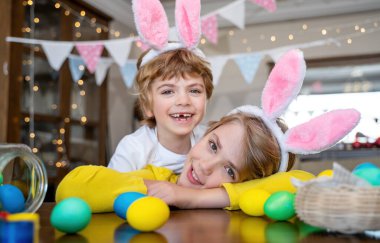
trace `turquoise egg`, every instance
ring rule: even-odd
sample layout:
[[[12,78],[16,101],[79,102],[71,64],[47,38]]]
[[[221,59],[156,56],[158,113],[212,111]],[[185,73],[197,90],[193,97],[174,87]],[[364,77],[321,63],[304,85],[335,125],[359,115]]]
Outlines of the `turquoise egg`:
[[[274,220],[287,220],[295,216],[295,212],[294,203],[295,198],[294,194],[287,191],[279,191],[272,194],[271,195],[266,201],[264,205],[264,211],[265,215]]]
[[[120,194],[115,200],[113,206],[114,212],[115,210],[116,215],[125,220],[126,220],[126,214],[129,207],[132,203],[138,199],[146,196],[147,195],[137,192],[127,192]]]
[[[359,164],[354,168],[353,172],[354,171],[365,168],[378,168],[377,165],[374,164],[370,162],[364,162]]]
[[[10,184],[0,185],[0,210],[2,211],[6,211],[9,213],[17,213],[22,212],[25,208],[25,199],[23,195],[23,194],[19,188],[13,185]]]
[[[80,231],[86,227],[89,223],[91,219],[91,210],[88,204],[83,200],[79,198],[72,197],[63,200],[56,205],[53,209],[50,217],[50,221],[53,227],[62,232],[72,234]]]
[[[380,186],[380,168],[368,167],[367,168],[363,168],[356,170],[353,171],[353,174],[365,180],[374,186]]]

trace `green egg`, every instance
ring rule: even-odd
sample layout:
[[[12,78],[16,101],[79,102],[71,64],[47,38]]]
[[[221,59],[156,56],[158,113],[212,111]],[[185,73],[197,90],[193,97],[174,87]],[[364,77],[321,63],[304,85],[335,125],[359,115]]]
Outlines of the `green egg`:
[[[4,184],[3,183],[3,176],[1,172],[0,173],[0,185]]]
[[[50,217],[50,221],[53,227],[62,232],[72,234],[82,230],[88,225],[91,219],[91,210],[88,204],[83,200],[79,198],[71,197],[73,198],[68,198],[63,200],[56,205],[53,209]]]
[[[271,194],[271,195],[267,200],[264,205],[264,211],[265,215],[274,220],[287,220],[295,216],[295,212],[294,203],[295,198],[294,194],[286,191],[281,191]]]

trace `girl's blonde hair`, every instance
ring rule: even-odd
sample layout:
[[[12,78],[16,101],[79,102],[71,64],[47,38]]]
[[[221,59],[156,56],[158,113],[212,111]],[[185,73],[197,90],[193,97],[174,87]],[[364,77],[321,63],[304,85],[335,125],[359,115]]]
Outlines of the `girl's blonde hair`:
[[[207,134],[219,127],[225,124],[233,122],[237,122],[243,126],[245,133],[242,142],[243,149],[242,154],[245,155],[243,163],[244,164],[241,176],[244,180],[248,180],[262,178],[277,173],[279,169],[281,158],[281,152],[277,140],[259,117],[249,116],[241,112],[230,115],[224,117],[218,121],[214,122],[210,122],[209,127],[205,134]],[[289,158],[287,171],[291,169],[295,161],[295,156],[293,153],[289,153]],[[283,132],[287,131],[287,127],[282,119],[278,118],[276,122]]]
[[[163,53],[159,55],[142,66],[140,66],[142,59],[147,52],[143,53],[139,58],[137,64],[138,71],[136,75],[136,83],[138,94],[137,102],[143,115],[142,123],[152,127],[156,125],[155,117],[148,117],[144,114],[146,110],[151,110],[152,106],[152,100],[151,85],[154,80],[167,80],[176,77],[188,78],[191,77],[200,77],[203,79],[205,87],[207,99],[211,97],[214,87],[212,82],[213,78],[209,63],[189,50],[184,48],[182,49],[177,49]]]

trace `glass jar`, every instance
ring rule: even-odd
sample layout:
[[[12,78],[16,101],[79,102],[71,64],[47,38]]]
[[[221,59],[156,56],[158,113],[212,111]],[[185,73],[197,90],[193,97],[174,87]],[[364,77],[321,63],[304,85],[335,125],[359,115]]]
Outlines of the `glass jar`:
[[[0,144],[0,172],[3,176],[3,184],[11,184],[18,187],[23,193],[26,200],[24,212],[36,212],[43,202],[47,191],[48,179],[45,167],[43,163],[36,155],[32,153],[30,148],[23,144]]]

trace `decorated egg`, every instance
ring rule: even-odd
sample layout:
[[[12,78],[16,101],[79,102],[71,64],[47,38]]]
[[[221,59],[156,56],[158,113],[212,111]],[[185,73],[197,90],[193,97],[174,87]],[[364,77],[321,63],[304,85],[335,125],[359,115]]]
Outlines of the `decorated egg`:
[[[293,217],[295,214],[294,202],[295,198],[294,194],[287,191],[279,191],[274,193],[267,199],[267,200],[264,205],[264,211],[265,215],[272,219],[277,220],[287,220]]]
[[[17,213],[22,212],[25,208],[25,199],[23,195],[23,194],[19,188],[13,185],[10,184],[0,185],[0,209],[9,213]]]
[[[129,207],[134,201],[138,199],[146,196],[147,195],[137,192],[127,192],[120,194],[115,200],[113,206],[113,208],[115,212],[117,215],[118,216],[125,220],[126,218],[126,214]]]
[[[333,170],[329,169],[325,170],[324,170],[317,175],[317,177],[323,177],[321,176],[332,177],[333,175]]]
[[[245,213],[251,216],[263,216],[264,214],[264,205],[266,201],[270,196],[270,193],[264,190],[258,189],[252,189],[243,193],[239,199],[239,205],[241,210]]]
[[[147,232],[148,231],[153,231],[159,228],[164,224],[165,224],[169,217],[170,211],[168,205],[162,200],[155,197],[148,196],[135,200],[129,207],[127,211],[127,220],[130,225],[134,228],[138,230]]]
[[[353,171],[357,171],[357,170],[365,168],[378,168],[376,165],[370,162],[365,162],[358,164],[354,169]]]
[[[374,186],[380,186],[380,168],[372,167],[366,167],[368,168],[363,168],[356,170],[353,171],[353,174],[365,180]]]
[[[91,210],[88,204],[84,200],[75,197],[71,197],[63,200],[56,205],[53,209],[50,217],[50,221],[53,227],[62,232],[67,233],[75,233],[80,231],[86,227],[89,223],[91,219]]]

